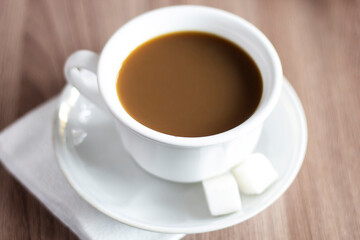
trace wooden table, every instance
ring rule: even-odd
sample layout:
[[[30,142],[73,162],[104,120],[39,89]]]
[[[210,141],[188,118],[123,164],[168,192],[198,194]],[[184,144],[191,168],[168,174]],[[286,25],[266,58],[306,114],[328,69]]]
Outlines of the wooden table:
[[[187,236],[185,240],[229,239],[360,239],[360,1],[288,1],[284,0],[274,1],[234,0],[223,1],[199,0],[191,3],[216,7],[235,13],[253,23],[267,35],[279,53],[285,74],[298,93],[303,103],[308,120],[309,138],[307,154],[302,168],[295,181],[286,193],[269,208],[248,221],[226,229],[214,232]],[[60,92],[65,83],[62,70],[66,57],[77,49],[89,49],[99,52],[106,41],[116,29],[133,17],[148,10],[168,5],[189,3],[186,1],[130,1],[91,1],[1,0],[0,5],[0,130],[31,109]],[[0,165],[0,239],[76,239],[75,235],[58,220],[37,200],[22,187],[4,168]]]

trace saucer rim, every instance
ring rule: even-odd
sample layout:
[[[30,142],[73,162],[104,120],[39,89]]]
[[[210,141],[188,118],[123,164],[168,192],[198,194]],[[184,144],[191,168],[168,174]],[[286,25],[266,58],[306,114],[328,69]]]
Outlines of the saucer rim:
[[[269,198],[269,201],[244,218],[238,218],[237,220],[231,219],[224,219],[219,222],[209,224],[205,226],[189,227],[163,227],[155,225],[138,224],[136,220],[132,220],[125,217],[120,217],[111,213],[111,212],[94,204],[75,186],[67,175],[66,171],[58,155],[58,145],[56,137],[60,133],[57,133],[56,126],[58,126],[58,114],[62,96],[69,89],[70,85],[66,85],[60,96],[59,106],[55,112],[55,117],[53,123],[53,130],[52,139],[56,160],[66,180],[75,191],[84,201],[97,210],[107,216],[119,222],[139,229],[163,233],[178,234],[191,234],[209,232],[226,228],[243,222],[255,216],[266,209],[283,195],[294,181],[301,168],[306,153],[308,138],[308,131],[305,113],[300,100],[296,92],[284,75],[283,87],[281,91],[287,91],[289,96],[292,100],[292,104],[299,117],[299,124],[300,134],[302,135],[300,145],[298,148],[298,154],[296,163],[293,172],[291,172],[286,183],[279,189],[279,191]]]

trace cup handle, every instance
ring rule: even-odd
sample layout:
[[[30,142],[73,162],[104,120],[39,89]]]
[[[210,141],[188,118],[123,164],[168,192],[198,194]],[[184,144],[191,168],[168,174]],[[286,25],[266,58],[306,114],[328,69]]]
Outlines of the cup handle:
[[[70,55],[66,61],[64,67],[64,74],[67,81],[69,83],[79,91],[82,95],[102,109],[107,111],[107,107],[104,101],[101,96],[98,85],[97,80],[97,68],[99,59],[99,55],[91,51],[87,50],[79,50]]]

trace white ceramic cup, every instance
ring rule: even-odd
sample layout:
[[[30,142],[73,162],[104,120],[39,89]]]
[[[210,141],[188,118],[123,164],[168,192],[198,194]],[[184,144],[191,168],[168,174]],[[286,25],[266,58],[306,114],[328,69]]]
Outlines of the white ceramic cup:
[[[122,144],[138,164],[146,171],[161,178],[177,182],[197,182],[226,172],[240,161],[242,157],[252,152],[256,145],[260,136],[263,123],[274,108],[279,98],[283,77],[281,64],[278,55],[269,40],[254,26],[236,15],[220,10],[208,7],[188,5],[184,6],[172,6],[151,11],[141,15],[128,22],[115,32],[106,44],[100,55],[86,50],[77,51],[67,59],[64,70],[67,81],[79,90],[79,92],[102,108],[110,112],[113,116],[123,143],[118,142],[112,144]],[[148,40],[160,35],[185,30],[198,31],[212,33],[227,39],[240,46],[253,58],[260,70],[263,81],[263,91],[260,103],[254,114],[242,124],[230,130],[216,135],[201,137],[177,137],[155,131],[139,123],[126,112],[119,101],[116,89],[117,76],[123,62],[134,49]],[[97,74],[97,82],[87,79],[79,78],[78,68],[85,68]]]

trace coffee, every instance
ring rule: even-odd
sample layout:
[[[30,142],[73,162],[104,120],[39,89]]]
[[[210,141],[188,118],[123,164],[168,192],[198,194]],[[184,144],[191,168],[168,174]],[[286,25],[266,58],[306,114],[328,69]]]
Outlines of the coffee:
[[[217,134],[232,129],[247,120],[255,111],[260,101],[262,94],[262,79],[259,69],[251,57],[241,48],[227,40],[212,34],[188,31],[167,34],[152,39],[144,43],[131,52],[122,65],[118,75],[117,86],[117,91],[120,102],[128,114],[138,122],[156,131],[175,136],[188,137],[199,137]]]

